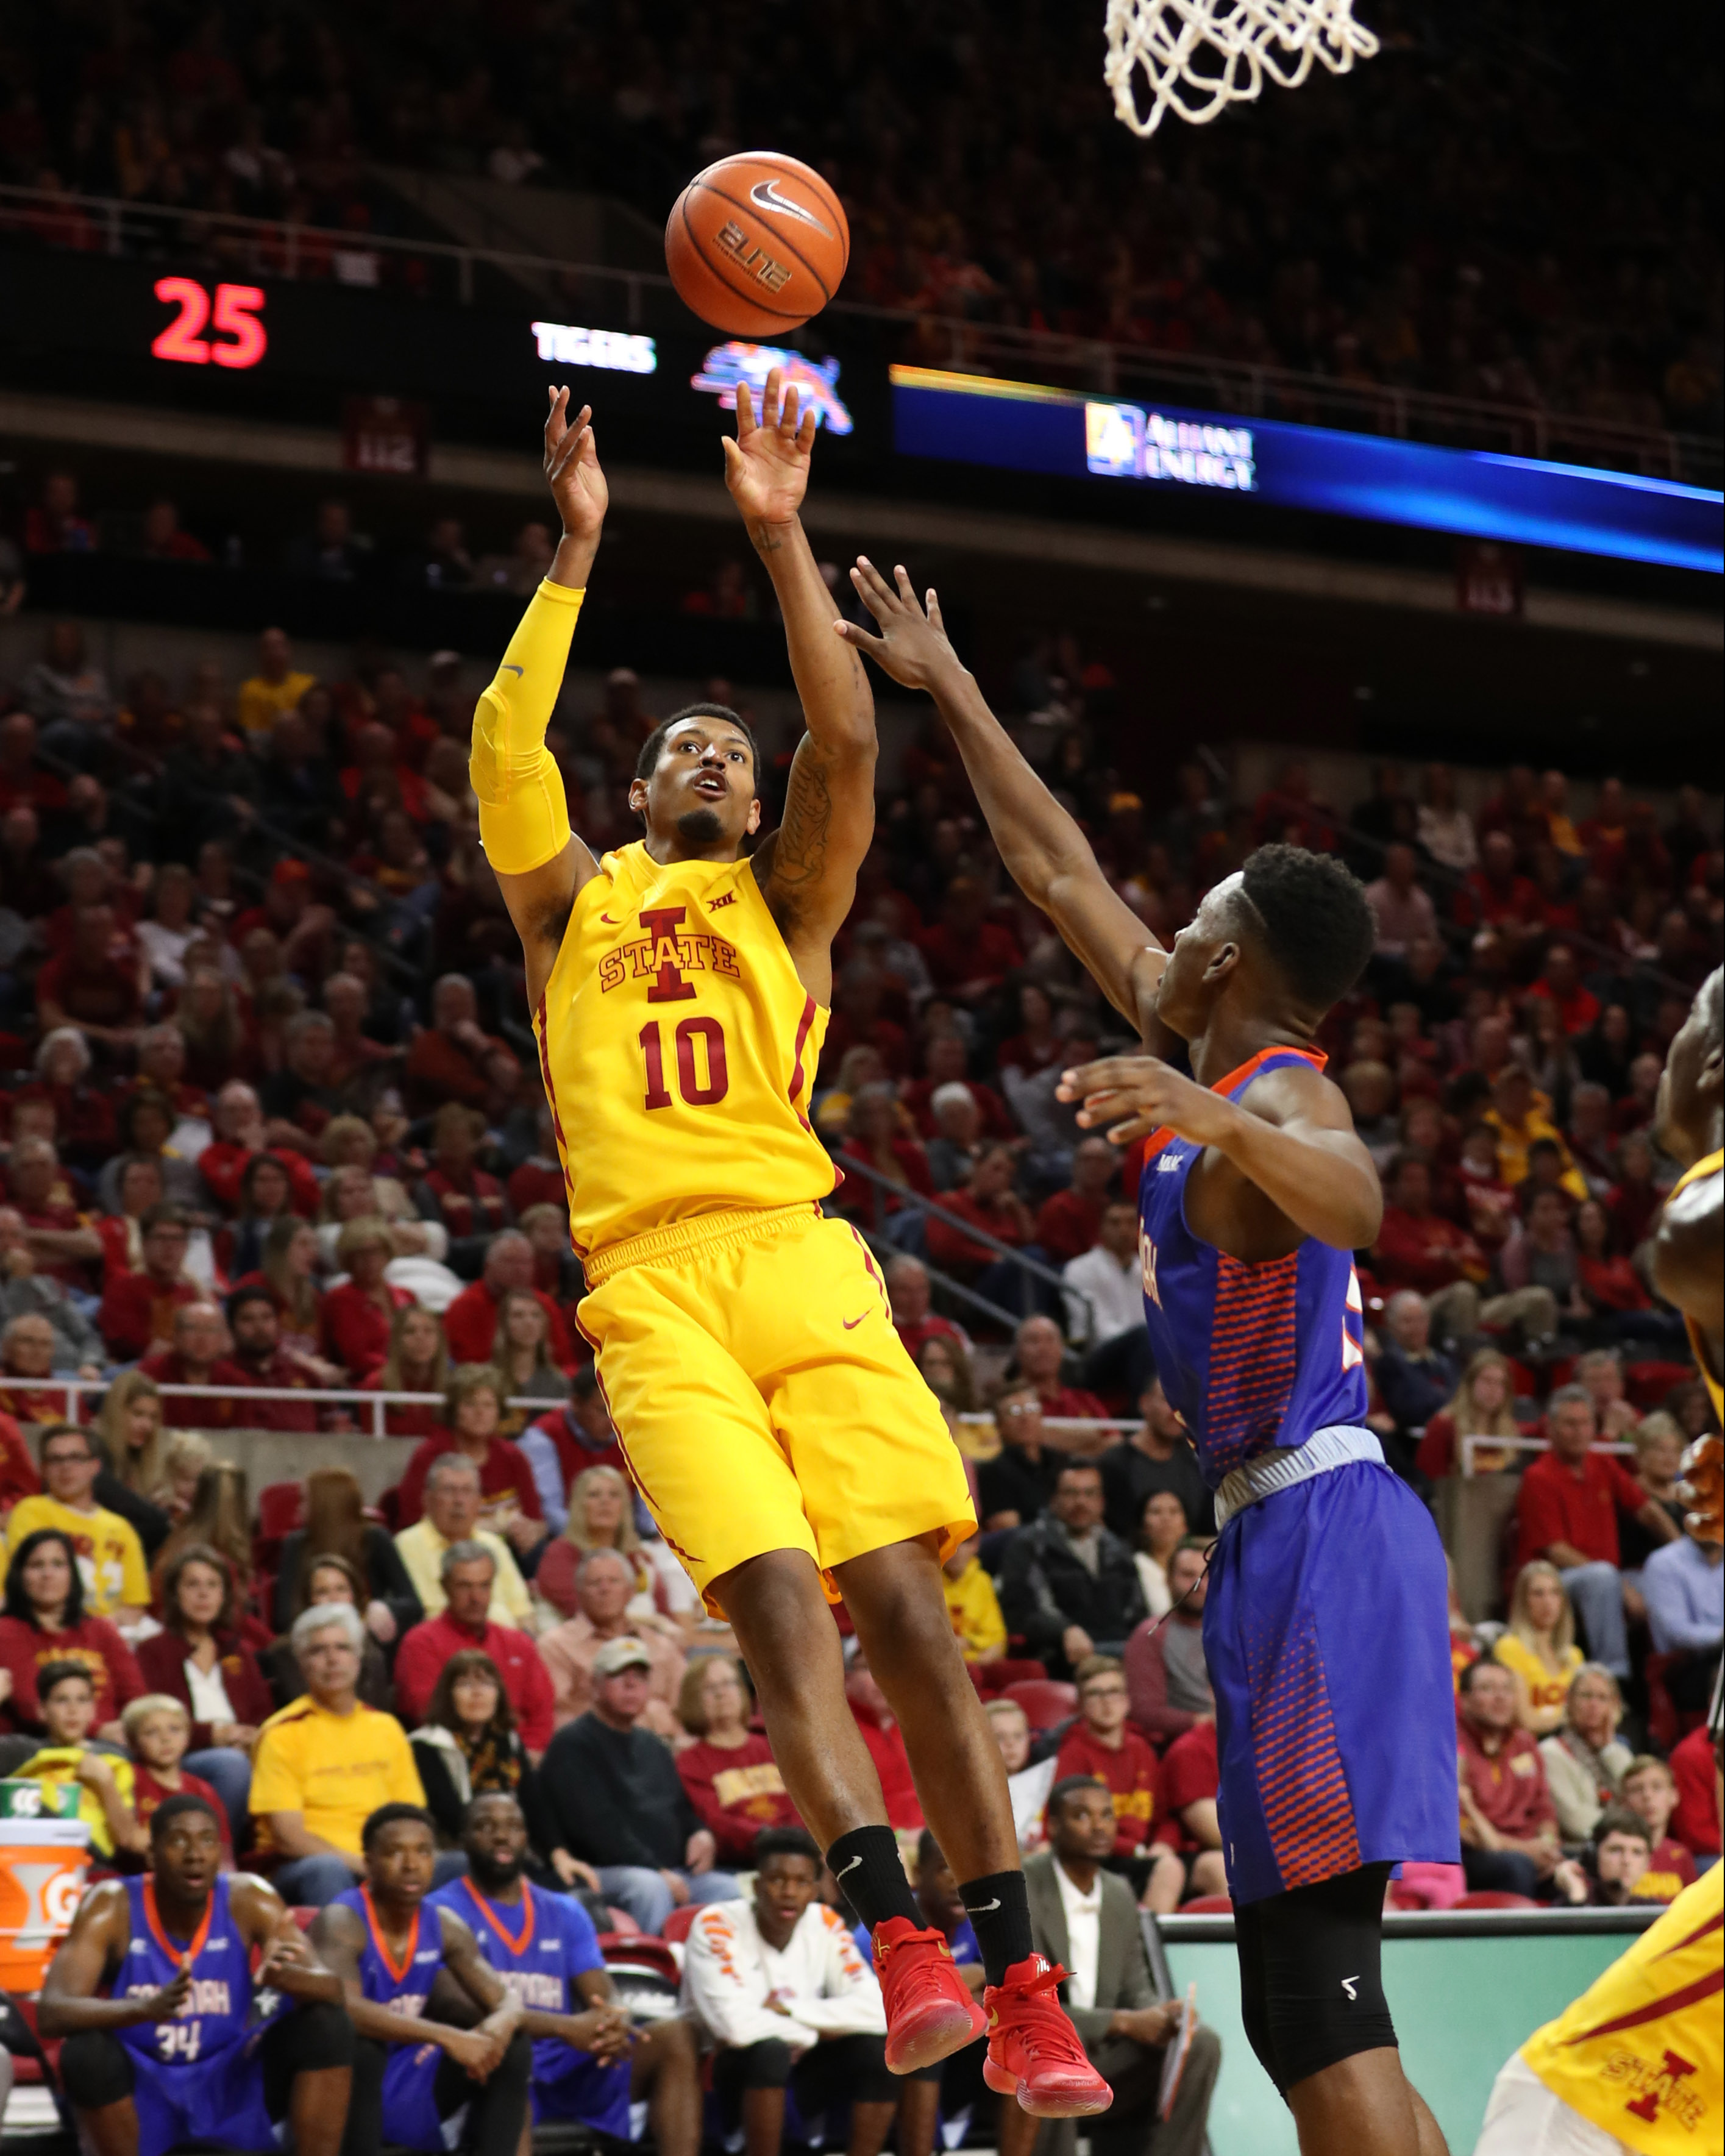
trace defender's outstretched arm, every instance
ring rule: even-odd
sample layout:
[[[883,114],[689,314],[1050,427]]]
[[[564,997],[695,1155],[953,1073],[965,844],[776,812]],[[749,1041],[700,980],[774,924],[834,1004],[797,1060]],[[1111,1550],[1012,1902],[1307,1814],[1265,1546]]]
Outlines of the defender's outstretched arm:
[[[571,833],[562,778],[546,745],[546,732],[560,690],[608,499],[586,406],[570,424],[567,388],[553,392],[544,434],[544,470],[562,519],[563,535],[551,570],[530,603],[493,681],[478,701],[473,726],[469,775],[478,802],[481,841],[525,949],[529,1006],[536,1005],[550,973],[576,895],[598,870],[590,851]]]
[[[835,644],[829,631],[833,604],[798,514],[806,490],[817,418],[812,408],[800,416],[797,388],[782,392],[782,377],[776,368],[767,377],[758,424],[747,385],[738,385],[737,439],[724,440],[726,482],[773,584],[783,617],[792,670],[808,728],[793,759],[782,822],[754,855],[754,872],[809,992],[824,1003],[830,998],[830,943],[853,902],[857,872],[873,835],[875,772],[878,747],[872,696],[865,670],[855,655]]]
[[[1003,860],[1020,889],[1045,915],[1117,1009],[1142,1032],[1150,1019],[1150,1006],[1167,954],[1106,878],[1085,835],[1012,743],[945,634],[937,593],[928,590],[926,614],[901,565],[894,569],[895,589],[861,557],[851,578],[879,626],[878,636],[843,621],[834,625],[839,637],[872,658],[900,685],[929,692],[956,742]]]

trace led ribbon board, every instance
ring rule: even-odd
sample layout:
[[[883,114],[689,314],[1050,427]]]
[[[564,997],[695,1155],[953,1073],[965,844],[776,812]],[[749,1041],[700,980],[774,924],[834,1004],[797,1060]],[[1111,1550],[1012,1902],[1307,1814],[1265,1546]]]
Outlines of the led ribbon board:
[[[1725,495],[1675,482],[1540,460],[1111,399],[1062,390],[895,365],[891,371],[895,444],[897,454],[1146,488],[1250,495],[1272,505],[1461,535],[1719,573],[1725,571]]]

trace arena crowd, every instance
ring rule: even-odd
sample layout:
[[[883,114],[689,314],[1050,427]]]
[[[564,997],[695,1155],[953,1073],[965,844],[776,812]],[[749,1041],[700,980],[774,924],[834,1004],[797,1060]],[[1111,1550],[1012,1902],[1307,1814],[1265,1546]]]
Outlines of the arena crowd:
[[[60,247],[104,244],[100,218],[56,197],[82,193],[162,207],[178,218],[179,251],[255,272],[424,285],[424,259],[366,249],[368,234],[420,235],[377,167],[588,188],[630,202],[656,226],[691,173],[732,151],[769,144],[824,169],[845,198],[855,243],[845,298],[915,311],[941,328],[927,357],[947,366],[965,323],[1059,332],[1327,376],[1351,387],[1423,389],[1716,436],[1720,427],[1719,239],[1705,142],[1718,63],[1694,22],[1673,17],[1656,40],[1604,6],[1538,5],[1502,28],[1392,0],[1363,10],[1384,49],[1350,79],[1257,102],[1247,126],[1165,126],[1147,150],[1117,123],[1101,80],[1101,15],[953,0],[904,12],[864,0],[809,7],[762,47],[746,8],[654,12],[567,0],[518,11],[446,3],[434,42],[403,41],[387,7],[179,9],[153,0],[19,11],[0,39],[0,177],[47,198],[0,213],[13,234]],[[259,248],[223,216],[277,221]]]

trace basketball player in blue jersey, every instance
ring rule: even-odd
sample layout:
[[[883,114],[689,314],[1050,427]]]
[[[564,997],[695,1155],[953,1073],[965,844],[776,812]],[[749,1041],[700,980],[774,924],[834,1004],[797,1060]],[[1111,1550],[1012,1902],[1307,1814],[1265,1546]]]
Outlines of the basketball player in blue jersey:
[[[1375,1240],[1383,1208],[1378,1175],[1313,1043],[1327,1011],[1355,983],[1372,951],[1375,926],[1362,887],[1337,860],[1286,846],[1266,847],[1206,896],[1194,921],[1164,952],[1106,880],[1082,833],[1018,753],[945,638],[934,593],[923,612],[901,567],[891,585],[861,561],[853,577],[880,634],[838,622],[834,630],[903,685],[928,690],[953,736],[1005,865],[1148,1047],[1186,1042],[1192,1078],[1153,1055],[1110,1058],[1066,1073],[1060,1093],[1117,1144],[1149,1140],[1140,1193],[1142,1270],[1149,1341],[1164,1393],[1180,1413],[1215,1500],[1219,1529],[1204,1614],[1204,1653],[1217,1703],[1219,1821],[1235,1916],[1245,2031],[1295,2116],[1303,2156],[1440,2156],[1441,2133],[1403,2072],[1379,1975],[1382,1902],[1398,1861],[1459,1861],[1453,1706],[1443,1553],[1430,1513],[1385,1465],[1367,1416],[1361,1301],[1351,1254]]]
[[[337,1975],[357,2037],[343,2156],[375,2156],[384,2141],[429,2153],[460,2147],[477,2156],[515,2156],[526,2116],[531,2056],[518,2003],[480,1954],[470,1930],[452,1910],[424,1906],[433,1882],[436,1851],[430,1814],[407,1803],[390,1803],[369,1815],[361,1834],[367,1880],[324,1907],[312,1926],[311,1942]],[[480,2017],[473,2026],[459,2027],[431,2018],[427,2008],[439,1974],[447,1975]]]
[[[481,1953],[521,2005],[524,2028],[533,2046],[532,2115],[535,2123],[573,2122],[628,2139],[631,2100],[645,2100],[659,2156],[697,2156],[701,2124],[698,2061],[692,2024],[677,2016],[637,2030],[616,1999],[592,1922],[578,1900],[538,1888],[523,1876],[529,1840],[522,1809],[508,1794],[491,1793],[473,1799],[464,1814],[462,1835],[468,1873],[435,1892],[426,1906],[452,1910],[469,1927]]]
[[[285,2125],[299,2156],[338,2156],[348,2104],[354,2040],[336,1976],[321,1964],[273,1887],[249,1874],[222,1874],[222,1831],[212,1807],[198,1795],[170,1795],[151,1817],[150,1869],[141,1876],[99,1883],[86,1894],[44,1979],[38,2015],[41,2035],[64,2038],[59,2074],[82,2135],[96,2156],[161,2156],[191,2140],[239,2151],[275,2151]],[[254,1948],[262,1955],[254,1979],[249,1964]]]

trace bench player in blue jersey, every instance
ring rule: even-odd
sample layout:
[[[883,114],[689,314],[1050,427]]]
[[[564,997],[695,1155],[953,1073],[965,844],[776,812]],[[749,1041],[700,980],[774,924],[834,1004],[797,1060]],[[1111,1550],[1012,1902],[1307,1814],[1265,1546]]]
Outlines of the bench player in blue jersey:
[[[533,2051],[531,2111],[535,2123],[572,2121],[628,2139],[631,2100],[647,2102],[653,2142],[661,2156],[697,2156],[701,2102],[696,2036],[691,2022],[676,2016],[636,2030],[615,1996],[591,1920],[578,1900],[539,1889],[523,1876],[529,1840],[524,1815],[512,1795],[492,1792],[471,1799],[463,1815],[462,1840],[469,1871],[431,1895],[426,1907],[452,1910],[471,1930],[481,1954],[518,1999]]]
[[[1453,1704],[1442,1548],[1426,1508],[1386,1466],[1367,1416],[1361,1300],[1351,1255],[1375,1240],[1383,1209],[1378,1176],[1313,1041],[1330,1008],[1353,987],[1372,952],[1375,926],[1362,887],[1337,860],[1278,845],[1262,849],[1209,894],[1167,952],[1109,884],[1081,831],[1019,755],[945,637],[933,593],[925,614],[902,568],[890,585],[865,561],[853,577],[881,633],[834,626],[901,684],[929,690],[952,734],[1006,866],[1150,1049],[1187,1044],[1193,1078],[1153,1055],[1108,1059],[1066,1074],[1060,1092],[1117,1143],[1149,1140],[1140,1193],[1142,1268],[1149,1342],[1164,1393],[1181,1414],[1216,1502],[1219,1529],[1204,1614],[1204,1653],[1217,1702],[1220,1825],[1240,1948],[1243,2016],[1250,2041],[1292,2109],[1306,2156],[1439,2156],[1442,2135],[1403,2073],[1379,1976],[1381,1906],[1394,1862],[1459,1861]]]
[[[221,1873],[222,1829],[206,1800],[184,1793],[168,1797],[151,1816],[150,1871],[136,1877],[101,1882],[86,1895],[45,1977],[38,2016],[42,2036],[64,2038],[60,2077],[82,2133],[96,2156],[158,2156],[193,2140],[235,2151],[275,2151],[288,2129],[298,2156],[338,2156],[347,2108],[354,2041],[336,1976],[322,1965],[273,1887],[254,1876]],[[249,1963],[254,1948],[262,1954],[254,1978]]]
[[[466,2150],[476,2156],[515,2156],[526,2121],[531,2057],[517,2001],[480,1954],[470,1928],[450,1909],[426,1907],[437,1853],[430,1814],[407,1803],[390,1803],[371,1813],[362,1831],[366,1881],[325,1906],[312,1926],[311,1943],[338,1976],[357,2035],[353,2082],[341,2156],[374,2156],[385,2141],[420,2151]],[[427,2010],[439,1975],[452,1981],[479,2020],[466,2028],[437,2020]]]

